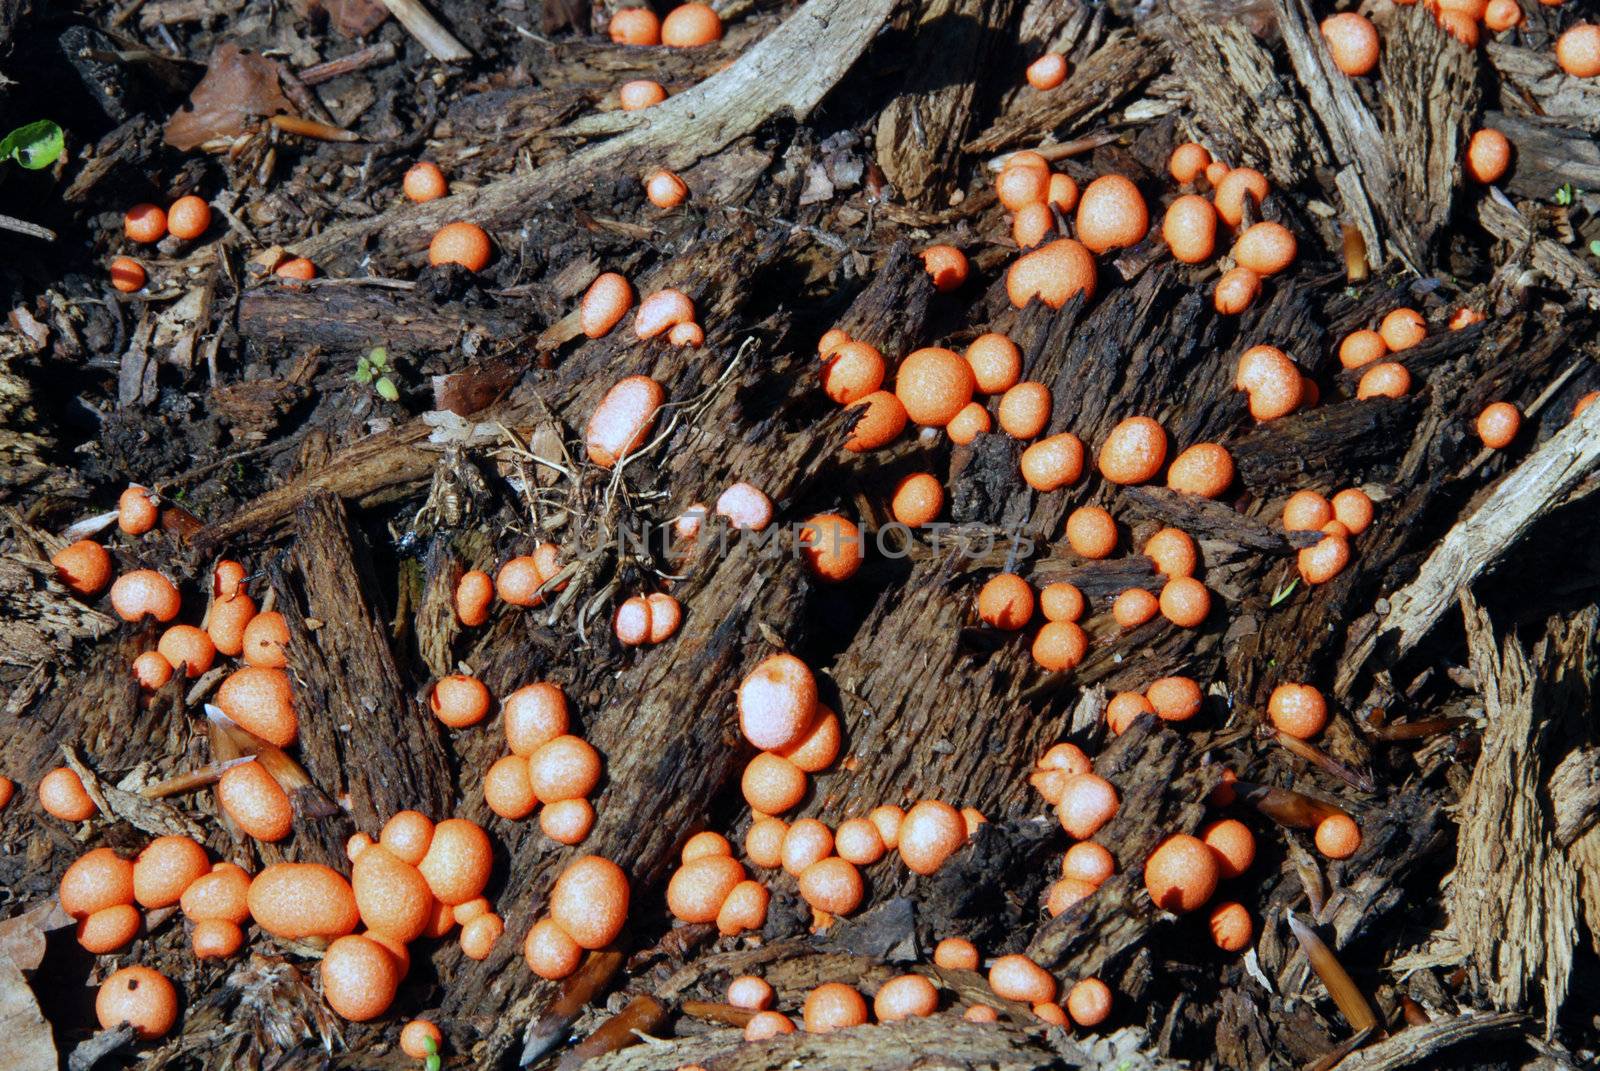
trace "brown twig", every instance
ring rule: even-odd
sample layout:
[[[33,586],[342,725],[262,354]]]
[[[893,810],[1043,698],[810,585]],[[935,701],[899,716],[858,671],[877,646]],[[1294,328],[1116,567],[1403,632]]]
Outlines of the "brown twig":
[[[395,46],[390,42],[385,41],[367,47],[338,58],[308,67],[299,72],[299,81],[308,88],[369,67],[392,62],[396,55]]]
[[[419,0],[383,0],[385,5],[407,31],[437,60],[443,63],[461,62],[472,58],[472,53],[440,23]]]
[[[331,142],[354,142],[362,139],[357,133],[312,120],[280,114],[272,116],[269,121],[272,126],[286,133]]]
[[[1314,931],[1291,912],[1287,918],[1291,931],[1307,956],[1314,971],[1322,981],[1343,1016],[1358,1033],[1370,1030],[1378,1025],[1377,1015],[1354,981],[1331,950]]]

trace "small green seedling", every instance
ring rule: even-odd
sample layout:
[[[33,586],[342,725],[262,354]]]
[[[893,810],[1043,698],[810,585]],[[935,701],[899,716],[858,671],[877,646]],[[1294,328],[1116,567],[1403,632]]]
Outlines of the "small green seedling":
[[[1590,253],[1600,258],[1600,238],[1590,241],[1589,248]]]
[[[365,356],[360,358],[353,379],[363,385],[372,384],[377,394],[384,400],[392,402],[399,400],[399,389],[390,375],[391,369],[387,352],[385,347],[377,346]]]
[[[440,1071],[442,1064],[436,1043],[432,1037],[424,1037],[424,1045],[426,1052],[425,1067],[426,1071]]]
[[[1564,207],[1572,205],[1574,201],[1574,190],[1571,183],[1565,183],[1555,192],[1555,199],[1557,204]]]
[[[1295,578],[1286,588],[1281,586],[1273,593],[1268,607],[1275,607],[1287,599],[1295,590],[1299,583],[1299,578]]]
[[[64,150],[64,137],[62,129],[51,120],[40,120],[13,130],[0,141],[0,160],[12,160],[25,169],[38,170],[49,166],[59,158]]]

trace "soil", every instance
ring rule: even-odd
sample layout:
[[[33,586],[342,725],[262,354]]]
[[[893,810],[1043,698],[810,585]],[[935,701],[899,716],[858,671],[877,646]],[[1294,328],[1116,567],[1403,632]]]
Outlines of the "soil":
[[[1378,70],[1352,79],[1331,66],[1317,24],[1342,4],[1301,0],[719,0],[723,40],[694,50],[612,44],[606,0],[426,0],[439,37],[370,0],[0,0],[0,132],[46,117],[66,131],[64,157],[37,172],[0,162],[0,287],[0,773],[17,783],[0,821],[0,1053],[17,1068],[400,1068],[399,1025],[423,1015],[444,1030],[443,1067],[754,1068],[1584,1068],[1600,1062],[1600,706],[1599,405],[1575,418],[1575,403],[1600,387],[1600,80],[1565,76],[1551,58],[1560,31],[1600,17],[1597,0],[1526,6],[1524,25],[1467,49],[1441,32],[1425,4],[1366,3],[1384,42]],[[153,910],[128,948],[91,957],[54,901],[62,871],[93,846],[135,855],[152,836],[181,832],[252,871],[288,859],[349,869],[345,842],[405,808],[481,822],[495,845],[488,896],[507,931],[484,961],[466,958],[454,936],[417,942],[394,1008],[371,1023],[345,1023],[322,1002],[316,949],[249,929],[241,955],[197,962],[182,914]],[[787,873],[751,868],[773,893],[764,929],[735,938],[670,918],[663,893],[687,838],[710,828],[739,846],[750,824],[734,690],[760,659],[784,649],[804,659],[845,727],[844,750],[792,814],[836,824],[881,804],[940,798],[987,819],[935,875],[916,877],[894,855],[863,869],[868,898],[852,918],[816,919]],[[837,326],[897,362],[911,350],[1006,332],[1054,401],[1047,434],[1074,431],[1093,451],[1125,416],[1157,418],[1174,446],[1223,443],[1237,476],[1218,500],[1089,478],[1046,494],[1020,479],[1020,443],[996,431],[966,445],[915,427],[878,452],[844,451],[853,419],[818,389],[818,339]],[[158,568],[180,586],[186,623],[201,623],[219,558],[245,563],[253,596],[284,614],[301,736],[291,753],[295,832],[275,846],[248,839],[221,812],[210,784],[238,746],[206,720],[221,672],[142,693],[127,667],[160,636],[64,589],[47,559],[83,535],[105,542],[118,569]],[[506,751],[500,717],[449,731],[428,710],[432,681],[471,672],[498,697],[536,679],[557,682],[606,767],[590,837],[569,849],[484,805],[483,772]],[[1144,242],[1100,257],[1096,296],[1014,308],[1004,282],[1018,251],[993,181],[1006,154],[1036,148],[1080,185],[1113,171],[1138,183],[1155,224]],[[1159,237],[1172,148],[1190,139],[1272,184],[1245,221],[1280,221],[1298,237],[1298,259],[1240,316],[1219,316],[1210,296],[1226,260],[1180,265]],[[1161,911],[1140,876],[1156,844],[1226,814],[1254,829],[1257,861],[1217,894],[1249,909],[1256,937],[1244,954],[1217,950],[1204,917]],[[633,888],[628,929],[563,983],[540,981],[521,946],[563,866],[586,852],[618,861]],[[760,973],[791,1015],[822,981],[875,988],[909,970],[936,980],[938,1016],[745,1044],[727,981]],[[1100,834],[1119,872],[1056,918],[1043,907],[1069,839],[1027,775],[1051,744],[1082,745],[1122,802]],[[970,973],[932,966],[932,945],[954,934],[993,956],[1023,951],[1067,985],[1093,975],[1116,994],[1112,1018],[1094,1029],[1053,1029]],[[1030,658],[1031,635],[984,627],[975,593],[999,570],[1082,589],[1090,650],[1074,671],[1049,674]],[[694,299],[705,345],[582,335],[573,310],[601,270]],[[1168,524],[1195,537],[1214,608],[1200,628],[1115,626],[1111,600],[1164,581],[1138,548]],[[1296,554],[1319,538],[1281,526],[1290,493],[1366,490],[1377,516],[1333,581],[1306,584]],[[588,460],[583,429],[606,389],[636,373],[661,382],[672,404],[651,447],[613,471]],[[498,604],[479,629],[456,619],[455,582],[546,542],[560,545],[567,586],[537,609]],[[1429,336],[1400,356],[1414,380],[1404,397],[1359,399],[1338,342],[1404,305],[1424,313]],[[97,1027],[93,987],[134,962],[162,970],[183,994],[179,1026],[154,1043]],[[1321,402],[1259,424],[1233,384],[1240,352],[1263,342],[1289,352]],[[771,540],[662,537],[674,517],[745,480],[777,506]],[[808,572],[790,527],[824,510],[845,513],[870,534],[864,567],[837,586]],[[1106,729],[1108,698],[1178,673],[1204,686],[1198,717]],[[205,236],[136,247],[122,233],[127,208],[194,193],[214,206]],[[659,646],[622,647],[610,619],[628,595],[669,590],[685,608],[681,632]],[[1333,718],[1309,749],[1273,731],[1266,699],[1285,680],[1316,684]],[[892,490],[911,472],[932,472],[948,491],[940,529],[891,527]],[[65,762],[93,788],[102,813],[81,824],[45,815],[36,781]],[[495,247],[484,271],[428,264],[430,236],[454,219],[481,224]],[[1084,504],[1111,510],[1122,540],[1109,560],[1079,558],[1062,537],[1066,515]],[[1462,173],[1467,136],[1485,126],[1507,133],[1516,157],[1493,189]],[[1341,862],[1315,851],[1307,807],[1355,816],[1362,848]],[[161,524],[136,538],[118,531],[113,510],[130,482],[159,494]],[[1525,424],[1509,448],[1483,450],[1473,421],[1494,400],[1517,404]],[[939,242],[966,252],[971,278],[937,293],[919,254]],[[450,197],[412,205],[400,179],[421,158],[449,176]],[[668,211],[646,200],[642,178],[660,166],[681,174],[691,197]],[[648,77],[671,95],[644,113],[619,110],[616,87]],[[1045,50],[1068,57],[1066,82],[1036,91],[1021,72]],[[128,295],[109,285],[112,256],[139,258],[148,285]],[[288,255],[316,263],[309,284],[271,274]],[[960,1018],[974,1001],[1001,1009],[995,1026]],[[1240,779],[1234,804],[1215,802],[1225,769]]]

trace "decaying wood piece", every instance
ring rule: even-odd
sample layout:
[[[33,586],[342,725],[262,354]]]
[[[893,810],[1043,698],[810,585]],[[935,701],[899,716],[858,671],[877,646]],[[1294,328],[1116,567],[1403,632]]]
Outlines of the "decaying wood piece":
[[[794,1067],[817,1071],[959,1071],[980,1067],[994,1071],[1048,1071],[1071,1068],[1096,1069],[1104,1066],[1087,1058],[1062,1035],[1058,1038],[1043,1030],[1003,1024],[974,1024],[942,1018],[914,1018],[895,1023],[868,1025],[825,1035],[798,1032],[756,1044],[744,1043],[740,1030],[720,1030],[667,1045],[638,1047],[597,1059],[586,1066],[594,1071],[670,1071],[693,1062],[727,1071],[761,1071],[777,1067]]]
[[[1484,45],[1486,55],[1505,85],[1502,95],[1505,108],[1560,121],[1593,133],[1600,132],[1600,85],[1593,79],[1578,78],[1568,74],[1555,62],[1553,49],[1520,47],[1502,40],[1490,39]]]
[[[1551,752],[1572,734],[1587,732],[1587,712],[1594,694],[1600,613],[1592,607],[1571,620],[1554,620],[1531,652],[1513,635],[1498,636],[1487,614],[1465,590],[1462,597],[1471,667],[1481,689],[1486,719],[1481,754],[1459,808],[1461,822],[1450,919],[1456,936],[1478,969],[1480,983],[1496,1006],[1509,1011],[1526,1007],[1535,991],[1544,999],[1546,1036],[1552,1034],[1569,995],[1575,946],[1580,930],[1580,869],[1572,855],[1556,842],[1554,824],[1543,799]]]
[[[1385,658],[1396,658],[1412,650],[1477,576],[1500,559],[1540,516],[1562,501],[1600,461],[1600,407],[1592,407],[1536,449],[1498,484],[1471,515],[1458,522],[1433,550],[1413,581],[1387,599],[1388,609],[1376,631],[1368,635],[1340,665],[1335,689],[1345,695],[1363,665],[1380,649]]]
[[[1600,189],[1600,144],[1592,134],[1572,125],[1535,116],[1524,116],[1502,111],[1488,111],[1483,118],[1484,126],[1501,131],[1516,147],[1512,170],[1504,185],[1512,195],[1533,199],[1549,198],[1564,185],[1587,190]]]
[[[1389,1037],[1358,1050],[1335,1065],[1330,1071],[1402,1071],[1407,1068],[1438,1066],[1431,1062],[1450,1049],[1473,1042],[1488,1043],[1512,1037],[1521,1032],[1527,1022],[1527,1016],[1516,1013],[1496,1013],[1468,1012],[1461,1015],[1409,1027]]]
[[[394,290],[362,286],[323,286],[310,289],[273,285],[245,292],[238,305],[236,323],[241,337],[275,345],[320,346],[335,350],[362,350],[385,344],[401,353],[451,350],[472,337],[497,343],[513,343],[541,327],[525,314],[492,305],[467,306],[428,300],[420,290]]]
[[[77,645],[101,638],[115,627],[115,621],[86,602],[76,599],[56,579],[56,568],[45,561],[13,555],[0,556],[0,618],[6,625],[0,632],[0,663],[29,666],[55,662]]]
[[[906,31],[914,38],[908,65],[908,82],[879,114],[876,132],[876,159],[904,201],[921,208],[943,208],[960,177],[961,147],[969,132],[979,89],[1004,53],[1019,0],[922,0],[916,7]]]
[[[1550,239],[1539,237],[1531,222],[1498,190],[1491,189],[1478,203],[1478,220],[1483,227],[1496,237],[1512,243],[1532,264],[1555,284],[1586,304],[1591,309],[1600,309],[1600,275],[1571,249]]]
[[[1380,64],[1383,83],[1384,130],[1394,169],[1396,204],[1381,206],[1388,220],[1404,219],[1419,256],[1428,257],[1448,221],[1455,193],[1462,185],[1462,162],[1478,103],[1477,78],[1479,55],[1445,36],[1424,6],[1397,10],[1384,37]]]
[[[1200,126],[1215,155],[1234,164],[1255,166],[1268,175],[1275,186],[1290,187],[1303,180],[1312,168],[1328,165],[1329,148],[1300,100],[1285,91],[1272,54],[1239,18],[1217,18],[1215,10],[1192,3],[1173,3],[1168,17],[1151,21],[1152,30],[1166,37],[1174,68],[1188,90]]]
[[[1162,50],[1126,31],[1111,33],[1100,47],[1073,66],[1065,83],[1046,93],[1020,93],[993,123],[964,147],[970,152],[993,153],[1005,149],[1031,147],[1045,141],[1067,139],[1083,131],[1137,93],[1161,70],[1165,62]]]
[[[312,494],[295,514],[294,570],[282,572],[275,585],[291,636],[287,651],[300,721],[300,748],[307,770],[323,790],[333,796],[349,795],[350,815],[358,829],[372,832],[398,810],[413,809],[437,816],[447,815],[453,789],[440,729],[394,661],[366,550],[336,495],[323,491]]]
[[[615,135],[525,175],[514,175],[476,189],[421,204],[403,205],[373,218],[334,226],[299,246],[300,254],[330,268],[348,269],[373,235],[380,235],[386,247],[409,252],[422,248],[443,223],[468,218],[491,230],[519,224],[529,205],[576,184],[587,184],[595,174],[624,168],[647,155],[652,164],[680,171],[756,129],[774,115],[787,114],[803,119],[852,66],[885,22],[895,0],[810,0],[796,13],[724,71],[648,110],[606,113],[573,133]]]
[[[1421,246],[1406,220],[1392,217],[1403,212],[1385,134],[1348,77],[1335,67],[1318,28],[1318,20],[1305,0],[1274,0],[1279,28],[1297,78],[1331,146],[1335,166],[1341,167],[1335,182],[1344,199],[1345,207],[1366,240],[1369,262],[1382,261],[1381,250],[1390,249],[1415,268],[1421,263]],[[1449,47],[1442,31],[1438,31],[1440,48]]]
[[[1589,746],[1575,749],[1562,759],[1551,774],[1548,787],[1556,842],[1565,849],[1600,823],[1600,747]]]

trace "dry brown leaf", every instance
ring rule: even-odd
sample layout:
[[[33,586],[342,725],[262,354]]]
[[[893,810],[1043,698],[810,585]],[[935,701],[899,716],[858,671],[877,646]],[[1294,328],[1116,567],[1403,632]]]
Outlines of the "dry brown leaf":
[[[292,0],[292,6],[303,17],[314,19],[321,15],[325,15],[330,26],[345,37],[363,36],[373,31],[389,17],[389,11],[384,5],[373,0]]]
[[[181,150],[189,150],[215,139],[236,136],[244,132],[252,120],[276,114],[295,114],[294,107],[281,91],[278,63],[267,58],[244,50],[228,41],[218,46],[211,57],[206,74],[185,104],[174,114],[165,127],[164,136],[167,143]]]
[[[0,921],[0,960],[9,961],[22,970],[34,970],[42,963],[46,950],[46,933],[73,924],[74,920],[61,909],[57,900],[53,898],[40,902],[20,915]]]
[[[19,968],[8,958],[0,955],[0,1065],[11,1071],[55,1071],[59,1062],[49,1025],[41,1014],[36,1000]]]

